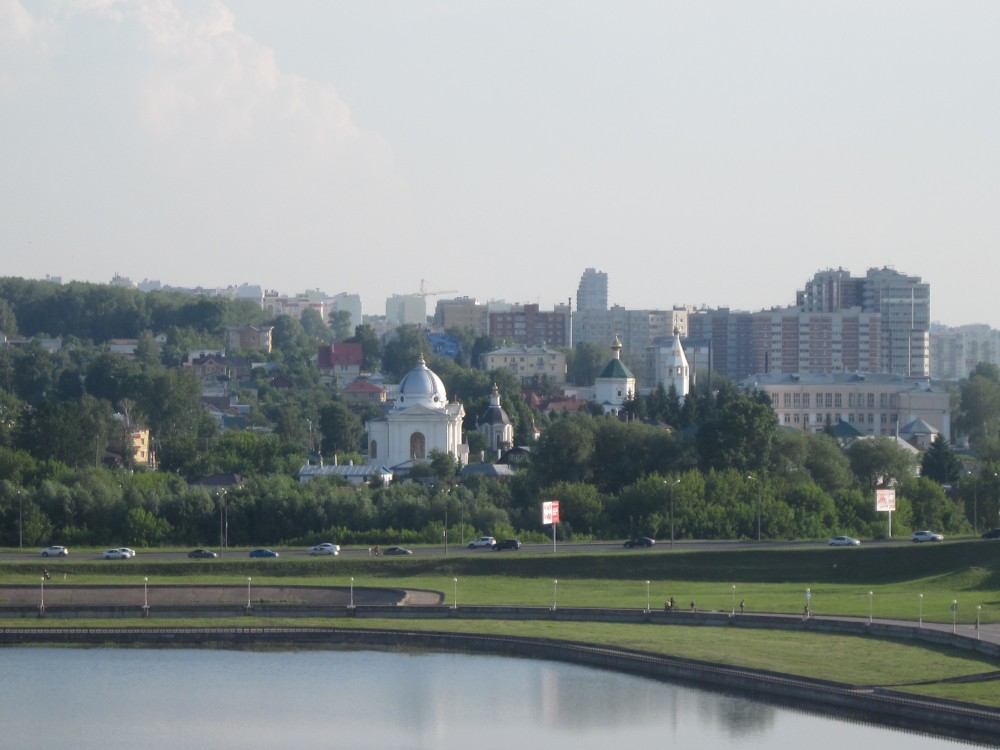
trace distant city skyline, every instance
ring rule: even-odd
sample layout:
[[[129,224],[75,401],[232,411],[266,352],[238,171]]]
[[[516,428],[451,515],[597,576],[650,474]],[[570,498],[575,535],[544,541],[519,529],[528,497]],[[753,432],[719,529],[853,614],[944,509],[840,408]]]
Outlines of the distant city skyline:
[[[551,307],[574,299],[582,269],[592,267],[609,274],[608,304],[644,310],[683,305],[753,311],[794,304],[795,294],[818,270],[842,267],[857,275],[882,266],[920,277],[931,286],[931,320],[951,326],[981,323],[1000,329],[994,290],[1000,227],[994,216],[1000,197],[1000,109],[992,96],[1000,69],[1000,3],[907,0],[822,4],[775,0],[768,3],[564,0],[539,3],[506,0],[361,3],[342,0],[128,0],[68,3],[52,0],[0,0],[0,241],[5,275],[108,283],[114,274],[184,287],[260,284],[288,294],[315,288],[360,294],[367,312],[382,313],[386,297],[427,289]]]

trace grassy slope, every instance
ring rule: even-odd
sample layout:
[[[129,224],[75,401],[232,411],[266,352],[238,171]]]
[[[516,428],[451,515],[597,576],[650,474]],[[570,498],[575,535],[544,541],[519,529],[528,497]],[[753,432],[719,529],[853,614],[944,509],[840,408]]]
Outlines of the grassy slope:
[[[671,594],[684,607],[694,597],[702,609],[730,610],[734,600],[746,599],[750,611],[800,612],[806,586],[812,591],[812,607],[817,614],[867,615],[871,590],[874,616],[916,620],[921,600],[925,620],[951,621],[950,602],[960,601],[958,623],[975,622],[975,605],[982,605],[982,623],[1000,623],[1000,543],[976,542],[898,546],[885,548],[768,550],[670,553],[662,550],[607,554],[511,555],[479,554],[471,556],[377,560],[283,558],[273,561],[226,560],[203,563],[143,563],[141,557],[124,565],[96,562],[66,562],[53,568],[57,575],[65,571],[74,583],[131,583],[149,575],[152,587],[159,583],[237,583],[250,573],[259,584],[345,585],[353,575],[356,586],[394,586],[440,590],[451,601],[457,576],[459,604],[551,604],[557,579],[559,606],[646,606],[646,579],[654,607]],[[1000,682],[920,686],[912,683],[994,671],[999,666],[987,658],[951,650],[867,638],[803,633],[588,623],[443,621],[405,623],[406,627],[531,635],[614,644],[683,656],[870,685],[899,686],[929,695],[960,699],[1000,707]],[[38,578],[37,564],[13,563],[0,566],[0,581],[34,583]],[[399,621],[364,621],[357,625],[399,627]],[[316,624],[305,619],[275,624]]]

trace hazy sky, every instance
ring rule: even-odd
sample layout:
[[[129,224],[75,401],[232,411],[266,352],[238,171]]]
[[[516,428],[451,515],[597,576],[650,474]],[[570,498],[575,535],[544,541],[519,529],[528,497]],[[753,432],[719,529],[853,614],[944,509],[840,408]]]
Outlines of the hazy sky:
[[[611,302],[634,308],[695,304],[751,310],[794,303],[794,294],[817,270],[842,266],[856,275],[885,264],[931,283],[933,319],[952,325],[981,322],[1000,328],[996,289],[1000,259],[1000,4],[994,0],[660,1],[602,0],[220,0],[0,0],[0,274],[108,282],[114,274],[178,285],[260,284],[287,293],[314,288],[361,293],[366,313],[383,313],[385,296],[428,289],[551,307],[574,297],[584,267],[608,272]]]

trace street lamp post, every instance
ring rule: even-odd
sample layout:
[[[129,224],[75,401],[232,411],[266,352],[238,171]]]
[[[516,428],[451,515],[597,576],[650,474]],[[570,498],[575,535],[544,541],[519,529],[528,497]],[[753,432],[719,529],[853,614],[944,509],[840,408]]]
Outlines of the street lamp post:
[[[957,623],[957,613],[958,605],[957,600],[953,600],[951,606],[953,617],[953,635],[956,631]]]
[[[676,479],[671,482],[664,481],[664,483],[669,485],[670,491],[670,506],[669,510],[670,522],[670,546],[673,550],[675,537],[674,530],[674,489],[676,485],[680,483],[681,479]]]
[[[923,595],[921,592],[918,596],[918,627],[922,627],[922,611]]]
[[[247,610],[251,610],[251,577],[247,577],[247,604],[246,606]]]
[[[869,624],[873,623],[872,622],[873,594],[872,590],[868,592],[869,600]]]
[[[17,492],[19,508],[19,550],[23,550],[23,509],[22,492],[19,488]]]
[[[458,609],[457,590],[457,584],[458,580],[456,576],[453,579],[453,602],[452,609]]]
[[[810,606],[811,596],[811,589],[807,587],[805,591],[805,612],[807,619],[811,614]]]
[[[354,578],[353,575],[350,579],[350,602],[349,607],[353,609],[355,605],[354,604],[354,594],[353,596],[354,588]]]
[[[557,608],[557,600],[558,584],[558,580],[554,578],[553,583],[553,604],[552,609],[554,612]]]
[[[143,581],[144,585],[144,602],[143,607],[144,613],[148,615],[148,611],[149,607],[148,602],[148,577],[144,577]]]
[[[645,580],[646,588],[646,607],[645,611],[647,614],[651,611],[650,602],[650,580]]]
[[[45,609],[44,596],[44,575],[40,580],[40,600],[39,611],[43,613]]]
[[[757,500],[757,541],[761,542],[761,497],[762,489],[760,480],[752,475],[747,475],[747,479],[756,482],[758,487]]]
[[[226,501],[226,493],[224,489],[216,493],[220,503],[220,558],[224,556],[224,552],[227,545],[228,527],[228,517]]]
[[[735,616],[735,596],[736,586],[734,583],[731,587],[732,599],[732,606],[731,615]]]
[[[982,606],[977,604],[976,611],[976,632],[977,640],[980,639],[980,624],[981,612]]]

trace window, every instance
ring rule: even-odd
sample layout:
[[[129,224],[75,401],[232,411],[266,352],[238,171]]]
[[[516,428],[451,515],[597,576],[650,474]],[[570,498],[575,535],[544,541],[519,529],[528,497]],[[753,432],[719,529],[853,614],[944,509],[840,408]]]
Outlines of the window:
[[[838,408],[842,407],[842,394],[840,393],[836,393],[834,397],[835,401],[834,406]]]
[[[867,393],[867,408],[874,408],[875,404],[874,393]]]
[[[410,443],[410,454],[412,459],[424,459],[426,456],[426,442],[425,437],[421,432],[416,432],[411,434]]]
[[[807,409],[810,408],[811,394],[805,393],[801,395],[803,400],[802,402],[802,406]]]
[[[374,459],[378,459],[378,452],[377,441],[373,440],[370,443],[370,447],[369,452],[370,458]]]
[[[791,398],[792,394],[786,392],[783,395],[783,404],[784,408],[790,408],[792,404],[792,400]]]
[[[793,396],[793,403],[796,408],[800,407],[801,403],[801,394],[797,393],[796,392]]]
[[[829,408],[833,406],[833,398],[832,400],[833,394],[831,393],[825,393],[825,406]]]

